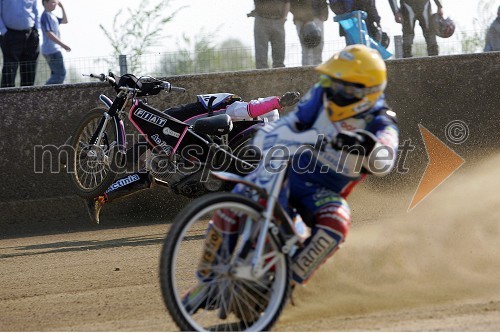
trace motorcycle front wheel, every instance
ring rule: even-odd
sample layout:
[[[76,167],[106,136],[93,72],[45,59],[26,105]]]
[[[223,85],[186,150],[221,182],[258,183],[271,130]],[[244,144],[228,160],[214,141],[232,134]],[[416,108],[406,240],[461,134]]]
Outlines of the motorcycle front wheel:
[[[241,226],[259,225],[263,207],[251,200],[238,194],[220,192],[208,194],[193,201],[181,211],[172,224],[162,248],[160,264],[160,278],[163,300],[172,318],[182,331],[267,331],[275,324],[285,305],[290,292],[290,266],[289,257],[281,252],[280,246],[269,236],[262,256],[264,263],[264,273],[257,277],[249,274],[235,274],[235,262],[249,261],[255,248],[255,243],[243,240],[249,229]],[[230,223],[236,219],[241,223],[239,230],[216,240],[213,233],[213,220],[217,213]],[[215,243],[219,243],[217,252],[209,253]],[[208,257],[213,259],[210,266],[205,265]]]
[[[103,130],[102,140],[92,145],[90,141],[106,111],[104,108],[95,108],[85,115],[74,132],[71,138],[69,156],[68,171],[73,189],[75,190],[76,194],[85,199],[91,199],[103,194],[113,182],[117,174],[121,172],[124,168],[123,164],[124,160],[123,154],[119,152],[118,147],[115,129],[115,122],[111,119]]]

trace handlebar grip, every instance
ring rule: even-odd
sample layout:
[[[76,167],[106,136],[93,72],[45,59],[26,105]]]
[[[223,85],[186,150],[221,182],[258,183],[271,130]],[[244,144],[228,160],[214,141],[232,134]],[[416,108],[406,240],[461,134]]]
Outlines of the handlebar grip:
[[[175,92],[183,93],[186,92],[186,89],[181,87],[171,86],[171,87],[170,91]]]
[[[172,84],[168,82],[164,81],[159,85],[168,92],[184,92],[187,90],[181,87],[172,86]]]
[[[105,81],[106,79],[106,75],[102,74],[92,74],[92,72],[89,76],[93,78],[96,78],[100,80],[101,81]]]

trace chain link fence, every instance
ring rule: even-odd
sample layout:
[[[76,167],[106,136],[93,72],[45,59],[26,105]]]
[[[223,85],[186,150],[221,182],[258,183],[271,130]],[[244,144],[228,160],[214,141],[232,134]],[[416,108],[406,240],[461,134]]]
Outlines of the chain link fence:
[[[65,55],[64,60],[67,72],[64,83],[72,83],[91,82],[91,79],[82,75],[92,73],[97,74],[111,71],[117,74],[132,73],[138,76],[146,76],[165,77],[177,75],[248,70],[255,69],[254,50],[252,46],[243,48],[215,49],[199,52],[180,51],[167,53],[150,53],[137,56],[123,55],[118,57],[108,56],[77,58],[72,58]],[[484,31],[456,32],[451,38],[445,39],[438,38],[438,43],[440,47],[440,55],[449,55],[482,52]],[[288,67],[294,67],[301,66],[302,53],[300,44],[287,44],[285,64]],[[35,84],[43,86],[50,76],[50,70],[43,56],[39,56]],[[324,42],[323,60],[327,59],[334,53],[342,49],[345,45],[345,39],[337,39]],[[426,45],[423,36],[416,35],[414,46],[414,56],[426,56]],[[396,56],[402,53],[395,49],[395,41],[401,36],[391,36],[391,43],[388,50]],[[19,87],[19,74],[15,85]],[[3,58],[0,63],[3,67]]]

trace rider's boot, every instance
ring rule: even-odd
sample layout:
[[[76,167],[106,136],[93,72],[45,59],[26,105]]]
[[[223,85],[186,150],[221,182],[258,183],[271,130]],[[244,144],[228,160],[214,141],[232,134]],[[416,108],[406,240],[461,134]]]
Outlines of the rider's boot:
[[[86,200],[86,206],[88,214],[92,222],[96,224],[99,224],[99,219],[100,211],[103,205],[105,204],[106,200],[106,195],[102,195],[104,196],[99,196],[93,199],[90,199]]]
[[[218,301],[218,289],[216,285],[209,282],[199,282],[196,286],[190,289],[182,299],[182,303],[188,313],[196,313],[200,309],[212,310],[216,308]]]
[[[295,283],[300,284],[305,284],[312,275],[339,247],[346,237],[350,223],[350,211],[344,199],[324,206],[315,213],[315,224],[311,231],[311,236],[304,242],[304,246],[298,251],[294,255],[292,259],[292,277]]]

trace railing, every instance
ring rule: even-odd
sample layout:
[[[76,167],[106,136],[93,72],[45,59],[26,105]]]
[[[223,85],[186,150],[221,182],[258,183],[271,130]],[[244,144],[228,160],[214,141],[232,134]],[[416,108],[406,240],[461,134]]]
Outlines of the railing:
[[[73,83],[90,82],[89,78],[81,76],[85,73],[98,73],[112,71],[118,74],[128,71],[139,74],[166,77],[174,75],[232,71],[255,69],[254,51],[253,47],[227,49],[197,53],[180,52],[164,53],[154,53],[144,54],[136,58],[124,55],[119,57],[104,56],[100,57],[72,58],[65,54],[64,60],[67,72],[64,83]],[[451,38],[445,39],[438,38],[438,43],[440,47],[440,55],[446,55],[482,52],[482,40],[468,36],[484,36],[486,31],[457,32]],[[294,67],[301,66],[302,53],[300,44],[287,44],[285,64],[288,67]],[[44,85],[50,75],[50,70],[43,56],[39,56],[35,85]],[[339,39],[324,42],[323,61],[345,46],[345,39]],[[416,57],[426,55],[426,45],[423,36],[416,35],[414,46],[414,53]],[[400,52],[395,49],[395,41],[401,36],[391,36],[391,43],[388,50],[397,56]],[[19,87],[19,74],[15,85]],[[1,60],[0,66],[4,66]]]

